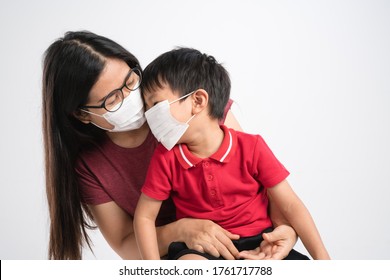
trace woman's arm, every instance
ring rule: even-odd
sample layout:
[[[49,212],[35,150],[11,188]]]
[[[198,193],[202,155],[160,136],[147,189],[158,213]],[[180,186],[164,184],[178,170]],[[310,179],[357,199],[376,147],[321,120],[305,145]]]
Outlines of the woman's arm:
[[[141,258],[138,250],[134,234],[132,218],[114,202],[112,201],[103,204],[95,205],[90,205],[88,206],[100,231],[112,249],[123,259],[139,259]]]
[[[228,127],[238,131],[243,131],[243,130],[239,123],[233,114],[231,110],[229,110],[227,114],[225,119],[224,124],[225,125]]]
[[[133,218],[129,215],[113,201],[110,202],[98,205],[88,205],[91,211],[97,225],[102,234],[112,249],[123,259],[132,259],[136,260],[141,258],[136,241],[133,225]],[[158,242],[160,254],[162,256],[167,254],[167,249],[170,243],[179,238],[177,228],[177,222],[170,223],[172,224],[159,227],[157,229]]]
[[[286,179],[280,183],[273,187],[268,189],[268,194],[277,207],[282,211],[283,216],[287,218],[287,219],[295,230],[310,254],[315,259],[330,259],[329,255],[321,239],[320,235],[310,214],[306,207],[292,189]]]
[[[175,241],[185,242],[189,248],[205,252],[217,257],[221,255],[226,259],[233,259],[238,253],[231,240],[240,237],[230,233],[211,221],[207,220],[193,219],[186,218],[157,228],[157,234],[160,257],[167,254],[169,244]],[[88,205],[102,234],[112,249],[123,259],[142,259],[138,249],[133,228],[133,219],[113,201],[98,205]]]

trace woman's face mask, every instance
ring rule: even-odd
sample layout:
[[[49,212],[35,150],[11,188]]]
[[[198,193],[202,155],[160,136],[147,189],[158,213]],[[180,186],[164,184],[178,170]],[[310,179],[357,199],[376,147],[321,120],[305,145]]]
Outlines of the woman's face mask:
[[[192,92],[179,98],[171,102],[169,102],[166,100],[160,102],[145,112],[145,116],[149,126],[152,132],[155,137],[167,150],[171,150],[178,142],[188,128],[190,120],[196,115],[193,115],[189,120],[184,123],[180,122],[173,117],[170,110],[170,105],[194,93]]]
[[[92,112],[81,109],[83,111],[96,116],[103,117],[109,123],[115,127],[111,129],[104,128],[92,122],[91,123],[100,128],[112,132],[118,132],[129,131],[137,129],[141,127],[145,123],[146,119],[144,113],[144,107],[140,91],[137,89],[124,99],[122,104],[116,105],[121,107],[117,110],[113,109],[114,112],[107,112],[102,115],[96,114]]]

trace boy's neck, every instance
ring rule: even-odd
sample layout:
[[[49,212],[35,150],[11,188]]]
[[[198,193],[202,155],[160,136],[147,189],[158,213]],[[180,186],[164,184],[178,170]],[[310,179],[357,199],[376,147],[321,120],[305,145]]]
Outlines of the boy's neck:
[[[189,150],[195,155],[200,158],[207,158],[214,154],[220,147],[222,143],[224,137],[224,133],[219,124],[217,120],[208,122],[205,122],[197,128],[193,134],[192,141],[187,142],[186,144]]]

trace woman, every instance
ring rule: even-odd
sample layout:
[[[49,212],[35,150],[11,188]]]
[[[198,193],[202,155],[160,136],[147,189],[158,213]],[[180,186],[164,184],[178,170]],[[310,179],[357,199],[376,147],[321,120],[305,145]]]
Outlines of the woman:
[[[86,230],[94,227],[92,221],[96,224],[111,247],[124,259],[140,259],[134,235],[132,218],[150,159],[157,142],[151,133],[143,115],[144,111],[139,89],[142,78],[142,73],[138,60],[124,48],[107,38],[88,32],[67,32],[65,36],[51,44],[45,53],[43,75],[43,127],[45,151],[47,195],[51,221],[50,230],[49,259],[81,259],[84,241],[91,249],[91,244]],[[168,200],[162,210],[158,222],[158,234],[160,255],[164,256],[167,252],[169,244],[174,241],[183,241],[190,247],[217,256],[221,255],[227,259],[232,259],[236,252],[231,240],[239,237],[222,229],[211,221],[186,219],[175,221],[172,205]],[[279,258],[286,256],[296,241],[296,233],[288,226],[279,226],[266,239],[264,247],[253,253],[253,258],[262,258],[266,254]],[[238,124],[227,108],[226,125],[239,129]]]

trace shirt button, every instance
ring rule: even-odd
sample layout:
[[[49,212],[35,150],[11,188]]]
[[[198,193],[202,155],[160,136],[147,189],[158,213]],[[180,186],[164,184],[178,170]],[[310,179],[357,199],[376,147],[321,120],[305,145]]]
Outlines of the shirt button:
[[[215,196],[216,192],[215,190],[211,190],[210,193],[212,196]]]
[[[204,162],[203,165],[205,167],[209,167],[209,162]]]
[[[208,180],[211,181],[212,181],[214,177],[212,176],[214,175],[208,175]]]

